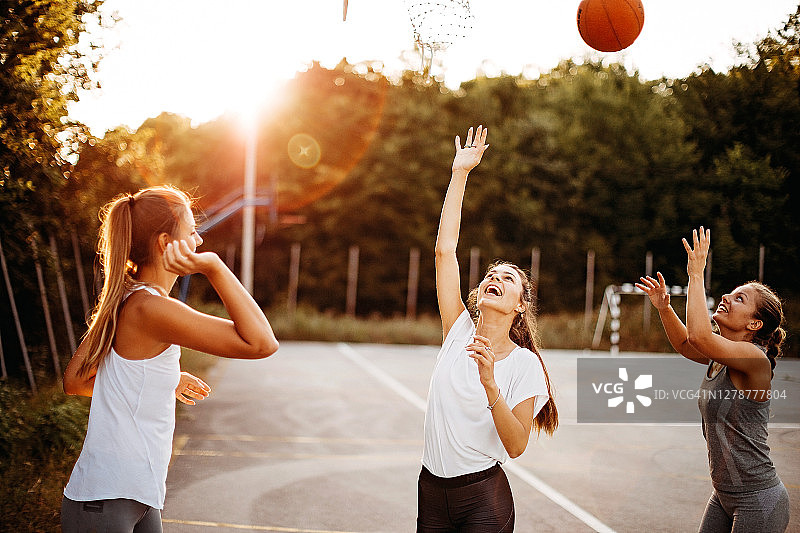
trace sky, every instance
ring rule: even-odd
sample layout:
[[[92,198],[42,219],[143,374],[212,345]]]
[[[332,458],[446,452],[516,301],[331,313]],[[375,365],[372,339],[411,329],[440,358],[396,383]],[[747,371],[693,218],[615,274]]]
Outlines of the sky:
[[[121,125],[135,129],[146,119],[165,111],[187,116],[197,125],[231,111],[247,117],[257,107],[267,108],[280,98],[280,84],[308,67],[312,60],[331,68],[344,57],[351,63],[376,60],[387,74],[421,66],[420,56],[414,52],[414,39],[408,6],[418,0],[349,0],[347,20],[342,20],[343,0],[105,0],[104,11],[122,18],[110,29],[92,29],[84,41],[103,45],[103,58],[95,76],[102,88],[80,94],[80,101],[71,105],[70,116],[88,125],[95,136]],[[581,40],[576,23],[578,0],[469,0],[472,30],[448,49],[437,54],[433,72],[453,88],[477,75],[522,74],[532,79],[556,66],[561,59],[597,59],[624,64],[630,71],[637,70],[643,80],[686,77],[704,63],[721,72],[735,64],[734,42],[752,43],[781,26],[798,7],[798,0],[643,0],[645,19],[642,33],[631,46],[619,53],[596,53]]]

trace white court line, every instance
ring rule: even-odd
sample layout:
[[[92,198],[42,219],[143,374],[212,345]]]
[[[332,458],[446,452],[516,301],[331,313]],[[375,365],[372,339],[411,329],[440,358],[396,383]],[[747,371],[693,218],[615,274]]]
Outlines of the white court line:
[[[517,464],[507,463],[505,468],[568,512],[594,530],[599,533],[615,533],[613,529],[603,523],[591,514],[580,507],[536,476]],[[427,406],[425,401],[390,375],[382,370],[362,356],[347,343],[338,343],[338,348],[341,353],[365,371],[387,386],[416,407],[425,412]]]

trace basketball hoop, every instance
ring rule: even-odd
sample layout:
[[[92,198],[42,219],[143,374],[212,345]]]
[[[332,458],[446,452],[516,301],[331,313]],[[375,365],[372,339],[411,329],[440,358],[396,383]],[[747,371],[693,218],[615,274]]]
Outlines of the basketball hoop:
[[[472,28],[473,15],[471,13],[468,0],[406,0],[408,11],[414,34],[414,40],[420,48],[422,62],[421,69],[423,74],[429,73],[433,60],[434,52],[444,50],[458,40],[467,36]]]

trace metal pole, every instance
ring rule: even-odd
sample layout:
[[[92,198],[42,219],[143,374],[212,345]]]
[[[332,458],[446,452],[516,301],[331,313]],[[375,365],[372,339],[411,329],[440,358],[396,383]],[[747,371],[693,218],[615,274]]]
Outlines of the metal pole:
[[[290,258],[290,265],[287,302],[287,311],[290,317],[295,314],[297,303],[297,296],[299,280],[300,254],[301,250],[301,243],[295,243],[291,245]]]
[[[51,354],[54,365],[55,375],[57,379],[61,376],[61,370],[57,347],[52,322],[45,283],[41,263],[38,257],[38,247],[36,241],[32,239],[32,248],[34,255],[34,263],[37,280],[40,292],[42,306]]]
[[[538,290],[540,270],[540,247],[533,247],[531,254],[531,269],[530,273],[531,275],[532,297],[533,305],[538,308]]]
[[[417,309],[418,284],[419,278],[420,254],[419,248],[415,247],[410,249],[409,260],[409,265],[406,314],[406,319],[413,319],[416,317]]]
[[[64,280],[60,264],[60,260],[55,239],[52,234],[49,237],[49,242],[50,250],[54,260],[54,264],[57,280],[58,289],[62,307],[62,312],[64,317],[68,339],[71,351],[74,354],[77,348],[73,324],[67,298]]]
[[[82,260],[81,259],[79,242],[77,234],[75,230],[71,230],[71,237],[75,261],[78,280],[78,284],[84,316],[84,320],[88,320],[90,309],[88,299],[88,294],[85,282]]]
[[[348,276],[346,298],[346,314],[349,316],[355,316],[357,290],[357,285],[359,261],[359,246],[351,246],[349,250],[348,267]]]
[[[584,317],[584,330],[588,331],[590,326],[593,310],[593,294],[594,280],[595,258],[595,253],[592,249],[587,252],[586,283],[585,314]]]
[[[226,257],[225,262],[228,267],[231,271],[234,271],[235,265],[235,261],[236,245],[233,243],[229,243],[226,247]]]
[[[759,246],[759,251],[758,274],[758,281],[763,283],[764,275],[765,249],[765,246],[763,244]]]
[[[644,332],[647,333],[650,331],[651,314],[651,305],[649,298],[645,297],[643,305],[643,324]],[[652,254],[649,250],[646,254],[646,259],[645,270],[646,276],[652,276],[653,262],[653,258]]]
[[[18,311],[13,293],[9,274],[1,242],[0,243],[0,266],[2,269],[5,283],[7,290],[13,316],[24,362],[29,380],[30,386],[33,394],[37,393],[37,388],[31,365],[27,348],[22,329]]]
[[[253,204],[255,193],[256,165],[257,129],[254,125],[246,140],[245,169],[243,195],[244,202],[243,215],[241,266],[241,281],[246,290],[253,295],[253,280],[255,229],[255,208]]]
[[[605,324],[608,308],[610,304],[610,300],[613,295],[613,290],[612,286],[608,286],[604,292],[604,296],[602,300],[598,318],[592,342],[592,349],[598,348],[602,338],[602,334]]]
[[[0,334],[0,380],[5,380],[8,376],[5,361],[3,349],[2,344],[2,337]]]

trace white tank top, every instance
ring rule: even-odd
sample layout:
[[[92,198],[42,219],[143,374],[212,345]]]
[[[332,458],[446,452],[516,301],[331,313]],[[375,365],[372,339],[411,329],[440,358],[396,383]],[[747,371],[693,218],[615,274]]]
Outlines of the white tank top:
[[[65,496],[76,501],[124,498],[134,500],[162,510],[165,497],[167,471],[172,449],[172,441],[175,423],[175,391],[180,379],[180,346],[172,345],[153,358],[141,360],[125,359],[111,349],[98,368],[93,389],[87,433],[82,450],[64,491]],[[158,295],[157,291],[149,287],[141,287],[152,294]]]
[[[424,429],[424,446],[422,464],[433,474],[440,477],[452,477],[484,470],[510,459],[495,428],[491,411],[487,409],[487,397],[479,377],[477,363],[467,355],[466,348],[475,333],[475,325],[465,309],[450,329],[437,356],[429,389]],[[508,406],[512,409],[525,399],[534,398],[534,417],[549,399],[543,366],[534,352],[518,346],[507,356],[494,364],[495,380]]]

